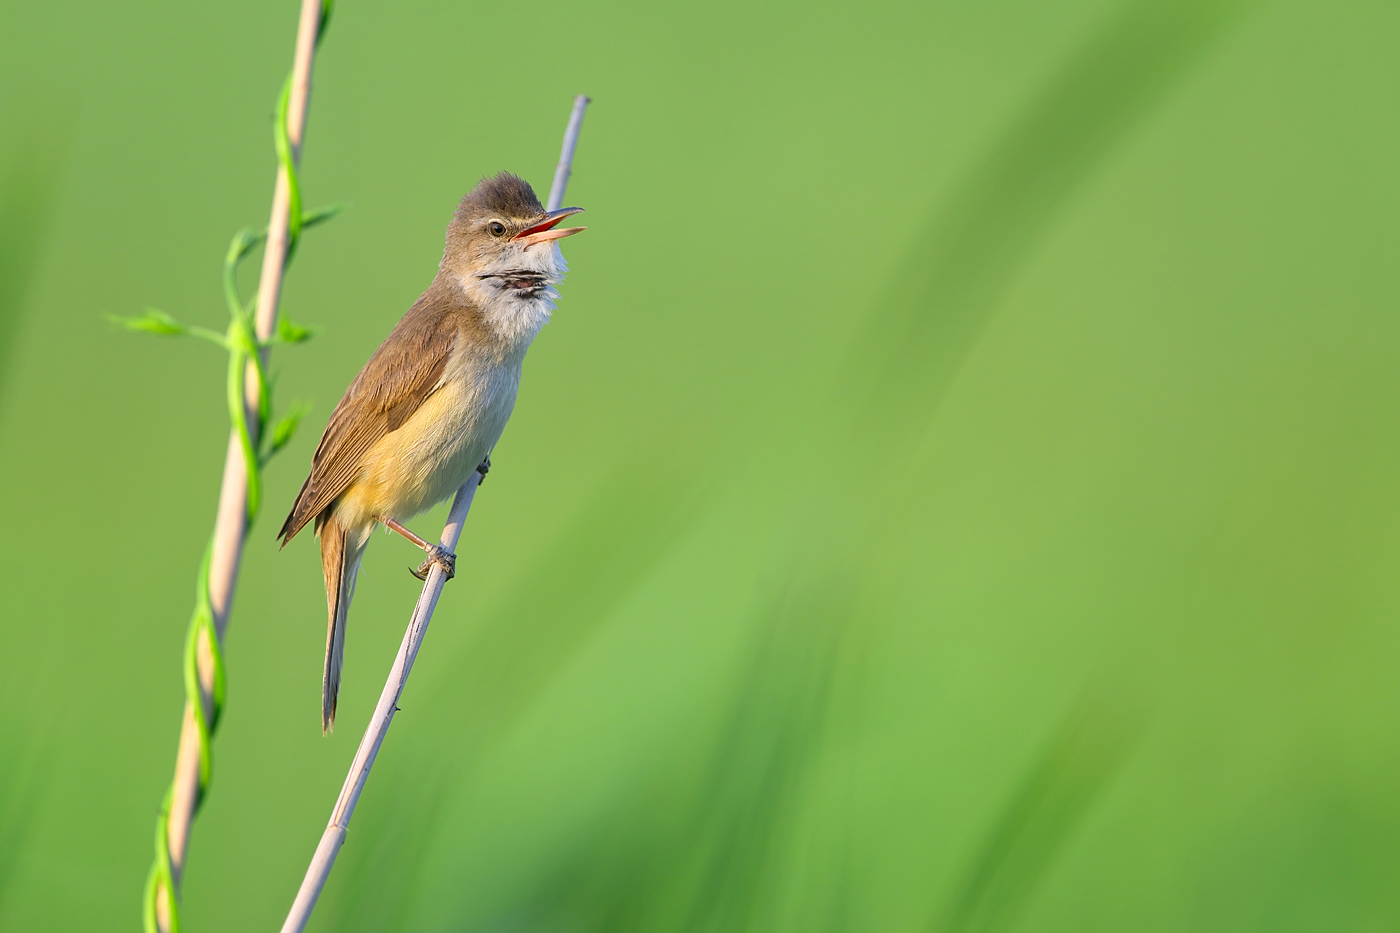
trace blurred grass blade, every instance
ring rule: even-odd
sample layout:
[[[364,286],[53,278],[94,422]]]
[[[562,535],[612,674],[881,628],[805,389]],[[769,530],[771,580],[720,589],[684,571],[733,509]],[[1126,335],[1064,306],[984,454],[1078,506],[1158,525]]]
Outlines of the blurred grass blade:
[[[840,590],[839,577],[830,577],[827,585],[795,587],[758,623],[758,640],[747,670],[742,671],[732,705],[729,725],[711,760],[712,776],[696,810],[691,834],[702,862],[683,930],[701,933],[771,929],[779,910],[773,890],[783,855],[782,840],[794,820],[800,819],[801,790],[812,777],[825,734],[835,674],[842,652],[844,631],[851,618],[849,596]]]
[[[46,747],[43,738],[51,733],[58,718],[57,711],[34,701],[32,694],[9,704],[11,708],[21,708],[37,712],[0,724],[0,743],[7,751],[0,759],[0,911],[3,910],[6,890],[13,880],[45,788],[41,778],[48,770],[46,759],[52,756],[52,750]],[[45,664],[45,673],[53,677],[51,665]]]
[[[414,775],[415,792],[380,811],[366,810],[360,830],[364,838],[378,838],[377,850],[353,849],[342,854],[341,878],[346,893],[334,902],[337,927],[369,930],[402,917],[415,878],[420,875],[438,825],[439,793],[466,780],[466,776],[518,722],[559,674],[607,621],[611,614],[671,550],[706,496],[692,437],[661,444],[623,459],[625,466],[598,491],[554,547],[501,606],[487,616],[461,653],[447,664],[454,676],[419,701],[427,709],[471,710],[471,716],[455,721],[452,745],[427,749],[427,759],[392,763]]]
[[[909,251],[909,258],[867,324],[854,361],[858,376],[841,384],[869,386],[856,420],[861,435],[900,447],[922,428],[989,318],[998,299],[1081,184],[1098,170],[1112,150],[1152,113],[1169,88],[1185,74],[1242,4],[1241,0],[1135,0],[1090,39],[1033,100],[932,217]]]
[[[10,127],[12,154],[0,153],[0,224],[0,393],[4,387],[26,301],[37,270],[43,240],[54,211],[59,189],[59,180],[69,145],[67,129],[50,116],[55,108],[49,108],[40,115],[26,115],[14,120]]]
[[[1095,800],[1102,794],[1140,736],[1145,720],[1141,706],[1130,697],[1104,692],[1086,697],[1073,709],[987,835],[943,917],[932,928],[939,933],[989,933],[1010,928]]]

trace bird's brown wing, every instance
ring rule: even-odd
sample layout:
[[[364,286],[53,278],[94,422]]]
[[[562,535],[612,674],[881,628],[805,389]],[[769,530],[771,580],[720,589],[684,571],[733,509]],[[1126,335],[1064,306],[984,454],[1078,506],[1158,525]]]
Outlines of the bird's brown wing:
[[[451,304],[436,298],[431,289],[414,305],[353,380],[330,419],[313,458],[312,470],[278,536],[285,543],[330,505],[353,483],[362,467],[364,456],[376,442],[402,425],[437,388],[459,331],[459,315]]]

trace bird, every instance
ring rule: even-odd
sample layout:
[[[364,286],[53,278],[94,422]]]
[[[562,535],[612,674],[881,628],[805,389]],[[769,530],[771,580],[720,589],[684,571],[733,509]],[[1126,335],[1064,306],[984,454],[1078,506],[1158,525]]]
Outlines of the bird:
[[[347,617],[361,560],[372,532],[380,523],[409,539],[429,555],[414,574],[423,580],[436,562],[450,579],[455,573],[455,555],[413,534],[402,523],[450,496],[478,470],[482,474],[514,408],[526,351],[552,314],[566,267],[558,242],[587,228],[557,225],[583,209],[575,207],[546,211],[525,179],[505,171],[483,179],[461,199],[446,230],[444,254],[434,279],[354,378],[331,415],[314,454],[311,469],[278,535],[282,548],[310,522],[319,538],[328,609],[322,715],[323,735],[333,729],[344,657]]]

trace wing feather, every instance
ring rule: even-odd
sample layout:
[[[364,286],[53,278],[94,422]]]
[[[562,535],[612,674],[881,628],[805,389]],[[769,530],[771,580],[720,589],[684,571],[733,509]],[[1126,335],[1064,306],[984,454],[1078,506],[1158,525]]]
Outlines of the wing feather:
[[[442,375],[455,345],[459,329],[460,309],[430,290],[417,301],[356,376],[332,414],[313,459],[311,472],[278,536],[284,544],[346,491],[359,475],[366,453],[383,437],[400,427],[441,384]]]

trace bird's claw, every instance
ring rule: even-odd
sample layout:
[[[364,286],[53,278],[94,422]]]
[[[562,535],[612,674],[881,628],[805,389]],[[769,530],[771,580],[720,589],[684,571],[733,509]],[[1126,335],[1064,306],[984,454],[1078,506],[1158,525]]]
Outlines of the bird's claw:
[[[476,469],[476,472],[480,474],[480,479],[478,482],[478,486],[483,483],[490,469],[491,464],[489,454]]]
[[[455,577],[455,563],[456,555],[440,546],[434,545],[427,559],[421,563],[416,570],[411,569],[410,573],[421,581],[426,581],[429,573],[434,565],[440,566],[443,570],[448,581]]]

